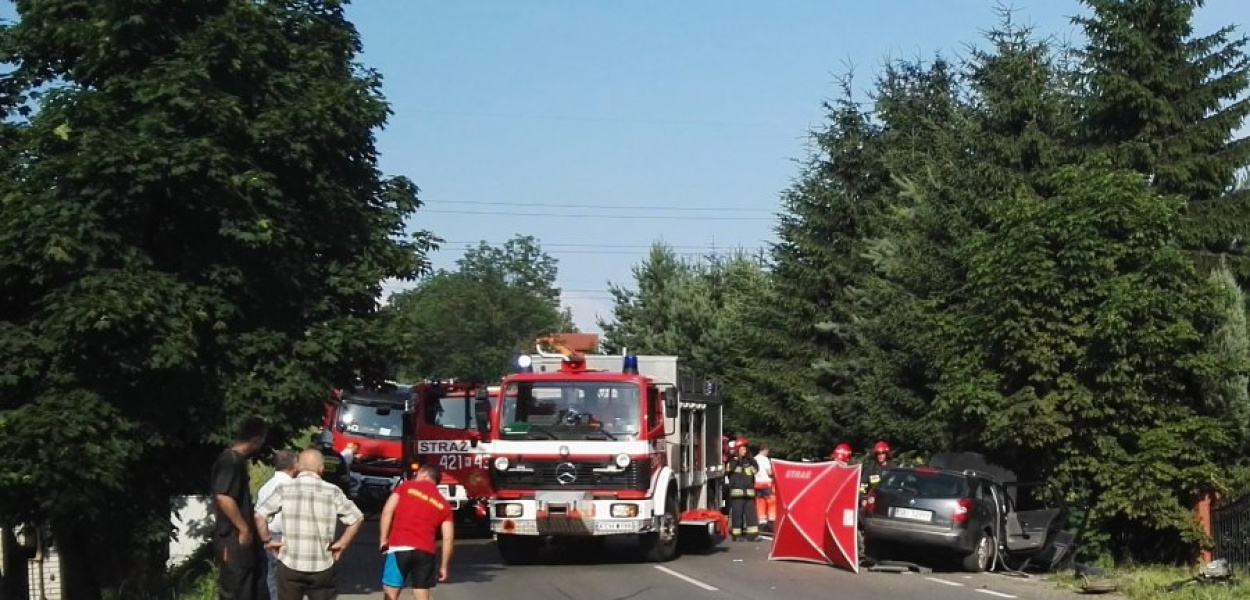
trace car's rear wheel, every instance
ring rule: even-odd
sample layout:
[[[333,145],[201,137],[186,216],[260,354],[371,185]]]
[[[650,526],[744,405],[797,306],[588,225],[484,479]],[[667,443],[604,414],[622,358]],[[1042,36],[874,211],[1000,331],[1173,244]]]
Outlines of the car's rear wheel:
[[[996,549],[993,536],[990,532],[984,531],[979,535],[974,547],[974,551],[965,557],[962,562],[963,569],[970,572],[984,572],[992,569],[995,558]]]

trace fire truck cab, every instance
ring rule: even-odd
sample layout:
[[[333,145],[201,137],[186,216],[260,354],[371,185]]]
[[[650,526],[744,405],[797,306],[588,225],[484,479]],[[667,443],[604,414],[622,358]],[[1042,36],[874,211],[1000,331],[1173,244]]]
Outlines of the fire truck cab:
[[[437,465],[442,473],[439,489],[452,505],[460,523],[487,526],[487,504],[492,492],[489,470],[489,440],[483,441],[484,423],[489,418],[491,393],[498,393],[498,386],[490,387],[476,383],[446,382],[434,380],[418,384],[414,389],[415,407],[405,424],[404,435],[405,462],[411,473],[427,462]]]
[[[412,394],[410,386],[395,384],[373,389],[348,390],[336,394],[338,401],[327,405],[323,426],[332,436],[333,450],[342,457],[347,466],[349,481],[349,496],[364,510],[379,509],[403,475],[403,455],[402,440],[405,416],[412,408]]]
[[[643,559],[660,563],[677,557],[680,546],[714,546],[727,536],[728,524],[720,508],[725,473],[722,458],[722,405],[714,390],[687,378],[687,386],[679,381],[679,359],[674,356],[625,356],[586,354],[568,349],[557,339],[540,339],[536,354],[518,356],[519,372],[505,377],[490,414],[491,474],[495,495],[490,502],[490,521],[504,562],[514,564],[533,561],[539,547],[549,541],[603,540],[607,536],[635,535]],[[543,343],[556,343],[560,354],[544,352]]]

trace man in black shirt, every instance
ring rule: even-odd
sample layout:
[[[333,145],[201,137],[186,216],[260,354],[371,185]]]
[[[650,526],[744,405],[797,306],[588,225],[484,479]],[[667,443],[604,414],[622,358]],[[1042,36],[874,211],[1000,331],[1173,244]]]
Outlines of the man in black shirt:
[[[211,478],[215,522],[213,539],[216,558],[219,562],[219,599],[224,600],[256,600],[268,595],[261,591],[264,579],[261,572],[262,549],[256,538],[248,466],[248,459],[257,453],[263,445],[267,434],[267,426],[261,418],[252,416],[245,419],[240,425],[233,445],[222,452],[213,464]]]

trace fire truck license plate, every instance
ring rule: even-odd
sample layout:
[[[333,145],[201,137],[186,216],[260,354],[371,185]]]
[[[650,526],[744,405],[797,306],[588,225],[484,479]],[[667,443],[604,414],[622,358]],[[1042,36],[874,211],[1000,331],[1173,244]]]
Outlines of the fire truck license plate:
[[[605,521],[596,522],[596,529],[600,531],[632,531],[636,529],[631,522]]]

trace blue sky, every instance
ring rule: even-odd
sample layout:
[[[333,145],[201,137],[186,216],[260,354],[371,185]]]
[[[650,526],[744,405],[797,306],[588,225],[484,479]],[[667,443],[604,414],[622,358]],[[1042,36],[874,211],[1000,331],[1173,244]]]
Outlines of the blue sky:
[[[963,54],[997,18],[989,0],[891,0],[684,1],[458,0],[454,2],[358,0],[349,11],[366,45],[363,61],[385,74],[384,90],[396,113],[379,137],[383,170],[412,177],[428,205],[415,217],[413,226],[432,230],[449,242],[432,257],[435,267],[451,267],[468,241],[502,242],[515,234],[535,235],[559,262],[564,299],[583,331],[598,331],[594,316],[611,317],[607,281],[630,282],[631,270],[653,240],[663,239],[683,252],[763,247],[772,239],[779,194],[799,172],[795,160],[806,156],[806,132],[821,123],[821,102],[835,94],[835,78],[853,63],[861,91],[868,87],[883,58]],[[1068,18],[1084,9],[1073,0],[1015,0],[1016,19],[1061,38],[1080,39]],[[1244,0],[1211,0],[1195,23],[1201,33],[1250,16]]]
[[[859,91],[865,91],[885,58],[963,56],[997,20],[993,0],[787,0],[776,2],[737,0],[355,0],[348,12],[364,38],[363,62],[384,74],[384,91],[395,113],[378,138],[382,170],[414,179],[427,205],[413,218],[412,227],[431,230],[449,242],[431,257],[435,267],[451,268],[466,246],[477,241],[502,242],[516,234],[535,235],[559,262],[563,299],[583,331],[597,331],[595,315],[612,316],[607,281],[630,283],[631,271],[652,241],[661,239],[692,255],[736,247],[757,250],[772,240],[779,193],[792,181],[806,152],[807,132],[822,121],[821,102],[834,95],[836,77],[854,64]],[[1068,18],[1084,10],[1075,0],[1013,0],[1017,21],[1034,25],[1040,33],[1079,40]],[[1245,0],[1209,0],[1195,22],[1200,34],[1232,22],[1243,27],[1250,12]],[[0,18],[12,17],[12,3],[0,0]]]

